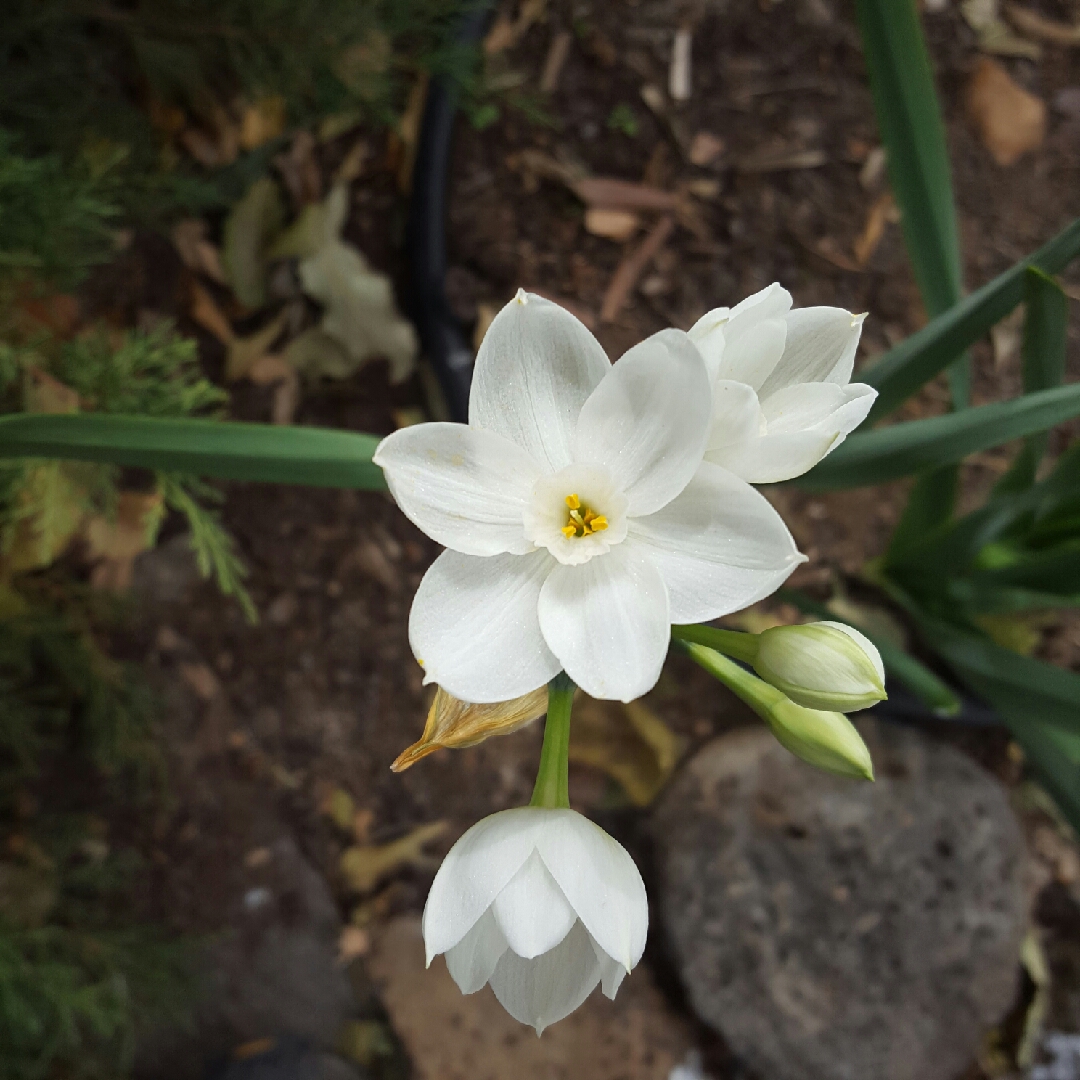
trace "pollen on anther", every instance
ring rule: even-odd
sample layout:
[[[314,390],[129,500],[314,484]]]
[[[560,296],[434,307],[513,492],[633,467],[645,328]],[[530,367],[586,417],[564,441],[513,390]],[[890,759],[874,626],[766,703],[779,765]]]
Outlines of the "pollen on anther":
[[[588,524],[592,531],[597,532],[607,530],[609,526],[606,516],[599,515],[594,517]]]
[[[568,508],[572,510],[578,510],[581,505],[580,497],[576,494],[570,494],[565,497],[565,502]]]
[[[562,528],[561,531],[567,538],[572,538],[576,535],[577,529],[573,523],[569,523]]]

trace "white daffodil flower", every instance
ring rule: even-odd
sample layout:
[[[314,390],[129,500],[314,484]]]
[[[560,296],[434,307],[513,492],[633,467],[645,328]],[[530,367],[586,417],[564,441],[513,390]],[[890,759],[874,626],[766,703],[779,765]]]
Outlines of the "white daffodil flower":
[[[640,960],[647,936],[648,908],[644,885],[630,854],[599,827],[573,810],[526,807],[499,812],[475,824],[454,844],[435,877],[422,918],[428,966],[436,955],[445,953],[448,970],[464,994],[476,992],[489,982],[499,1002],[516,1019],[539,1032],[578,1008],[599,983],[607,997],[614,998],[623,978]]]
[[[521,292],[494,319],[476,356],[468,424],[430,423],[404,428],[385,438],[374,455],[401,510],[425,533],[448,548],[429,568],[412,603],[409,631],[412,648],[426,676],[465,702],[495,702],[519,697],[549,682],[562,669],[592,697],[631,701],[653,688],[664,662],[672,622],[696,623],[741,609],[769,595],[804,561],[783,521],[764,497],[724,468],[703,461],[711,422],[711,385],[701,355],[684,332],[666,329],[637,345],[612,366],[594,336],[571,314],[541,297]]]
[[[791,479],[807,472],[865,419],[878,393],[870,386],[850,382],[864,316],[827,306],[792,309],[792,296],[775,282],[731,309],[719,308],[704,315],[688,332],[705,359],[713,384],[713,423],[705,458],[751,483],[772,483]]]

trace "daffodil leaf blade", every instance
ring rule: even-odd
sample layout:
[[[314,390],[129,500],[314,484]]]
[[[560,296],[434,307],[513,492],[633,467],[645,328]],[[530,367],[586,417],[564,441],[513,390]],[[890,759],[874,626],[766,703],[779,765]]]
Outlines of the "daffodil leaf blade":
[[[938,315],[952,307],[962,295],[962,266],[945,129],[915,0],[897,0],[885,6],[876,0],[857,0],[856,8],[879,129],[886,149],[889,180],[901,212],[901,227],[923,301],[930,315]],[[951,358],[950,383],[955,407],[966,407],[969,394],[967,362],[958,349]]]
[[[889,414],[949,364],[958,354],[977,340],[1024,299],[1026,271],[1033,266],[1047,274],[1061,273],[1080,253],[1080,221],[1079,217],[1039,250],[961,300],[859,373],[860,380],[878,389],[879,396],[866,421],[871,424]]]
[[[226,422],[192,419],[165,419],[109,414],[40,415],[16,414],[0,418],[0,458],[69,459],[100,462],[223,479],[381,490],[386,488],[381,471],[371,460],[379,440],[378,436],[328,429]]]

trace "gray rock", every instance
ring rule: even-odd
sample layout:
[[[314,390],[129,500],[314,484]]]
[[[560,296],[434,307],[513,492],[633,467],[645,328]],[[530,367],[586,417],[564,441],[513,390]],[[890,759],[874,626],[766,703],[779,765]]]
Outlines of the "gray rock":
[[[786,752],[763,727],[736,731],[709,744],[681,771],[658,808],[653,823],[665,927],[693,1007],[753,1069],[772,1080],[953,1080],[975,1057],[983,1032],[1005,1015],[1017,990],[1019,950],[1026,924],[1023,839],[1002,787],[970,758],[915,731],[867,720],[859,725],[871,750],[878,780],[873,784],[842,780],[812,769]]]
[[[187,533],[173,537],[137,557],[133,571],[133,591],[150,610],[158,604],[170,604],[182,601],[193,585],[201,579],[196,557],[191,546],[191,538]]]

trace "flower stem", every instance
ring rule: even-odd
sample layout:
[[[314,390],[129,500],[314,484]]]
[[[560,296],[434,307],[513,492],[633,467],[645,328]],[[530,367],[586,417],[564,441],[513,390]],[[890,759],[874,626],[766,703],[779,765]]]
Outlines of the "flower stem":
[[[693,641],[689,641],[674,633],[675,629],[710,630],[711,628],[697,626],[688,628],[673,628],[673,637],[683,642],[682,648],[693,660],[727,687],[764,719],[771,722],[770,709],[780,702],[786,700],[786,696],[779,690],[748,672],[714,649]]]
[[[571,712],[576,686],[565,673],[561,673],[548,684],[548,707],[539,769],[530,805],[536,807],[569,809],[568,788],[568,758]]]
[[[750,633],[722,629],[703,625],[673,625],[671,632],[674,639],[706,646],[715,651],[745,662],[752,663],[757,655],[758,647],[758,635]]]

